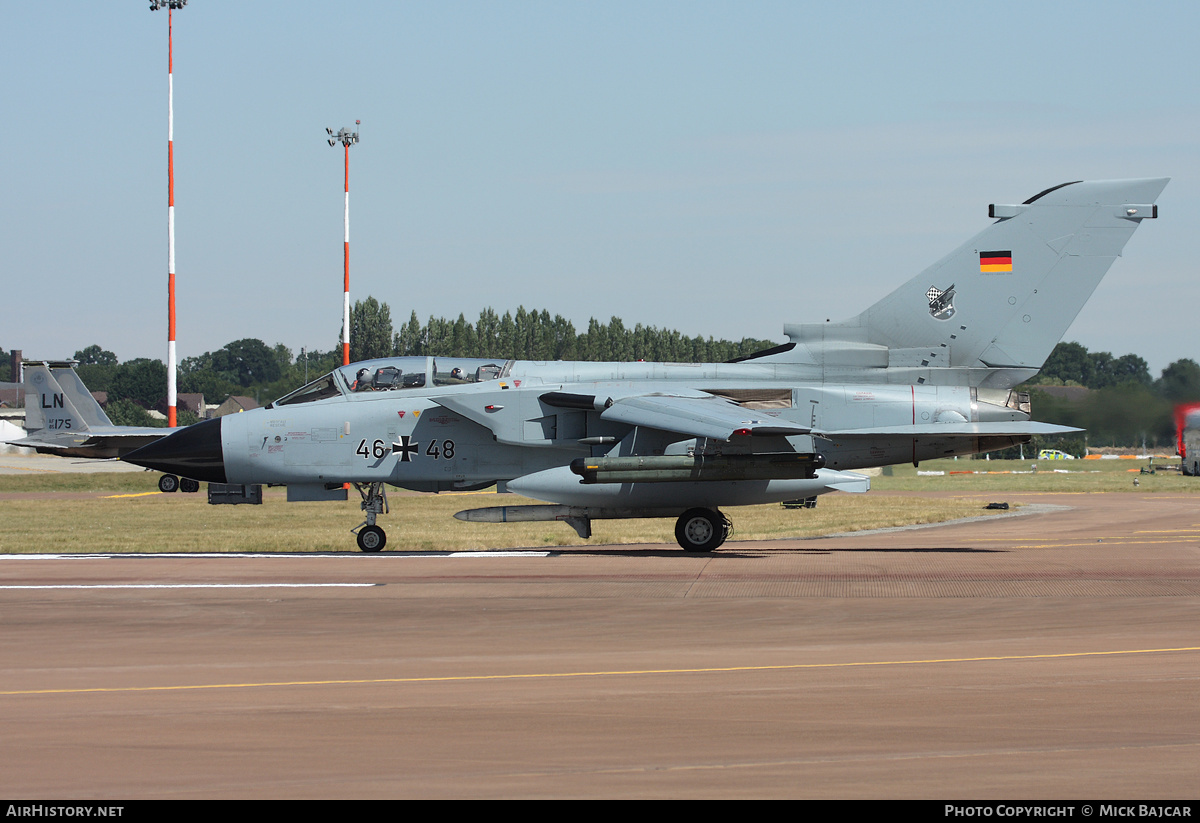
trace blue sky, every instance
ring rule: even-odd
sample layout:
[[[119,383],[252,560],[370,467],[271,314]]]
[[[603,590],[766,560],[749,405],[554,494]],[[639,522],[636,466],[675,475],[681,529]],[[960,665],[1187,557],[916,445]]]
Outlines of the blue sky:
[[[852,316],[986,226],[987,203],[1021,201],[1049,186],[1075,179],[1170,176],[1157,221],[1144,224],[1066,336],[1096,350],[1140,353],[1156,372],[1175,359],[1200,355],[1189,321],[1200,298],[1190,236],[1200,220],[1200,63],[1192,41],[1200,23],[1195,3],[981,3],[365,2],[343,3],[194,0],[175,17],[175,116],[179,354],[188,357],[243,337],[326,350],[338,343],[342,282],[342,149],[327,146],[323,129],[361,123],[362,142],[351,150],[351,299],[372,295],[390,304],[395,319],[543,307],[584,327],[591,315],[727,338],[783,338],[783,323]],[[0,346],[58,358],[96,342],[126,358],[166,354],[166,14],[141,1],[68,3],[6,3],[0,13],[0,69],[5,79],[0,254],[4,267]]]

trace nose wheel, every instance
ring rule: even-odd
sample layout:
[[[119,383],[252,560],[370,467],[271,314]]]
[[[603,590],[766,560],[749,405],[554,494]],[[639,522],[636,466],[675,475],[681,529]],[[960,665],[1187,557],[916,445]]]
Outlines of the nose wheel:
[[[361,551],[369,553],[379,552],[386,546],[386,534],[382,528],[372,525],[361,527],[357,534],[357,542]]]
[[[366,514],[365,521],[351,531],[356,534],[358,547],[362,552],[372,553],[381,551],[386,544],[386,534],[383,529],[375,525],[377,516],[388,511],[385,485],[380,481],[370,483],[354,483],[355,487],[359,492],[362,499],[361,507]]]

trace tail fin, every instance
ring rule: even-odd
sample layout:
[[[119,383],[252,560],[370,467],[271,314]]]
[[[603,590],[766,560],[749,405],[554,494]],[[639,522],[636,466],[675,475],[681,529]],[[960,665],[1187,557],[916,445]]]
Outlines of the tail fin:
[[[1041,367],[1143,219],[1157,217],[1155,201],[1170,178],[1067,183],[1047,190],[1019,205],[993,205],[989,212],[995,223],[855,318],[838,323],[785,326],[785,333],[818,364],[913,368],[1012,369],[1031,373]],[[791,359],[807,359],[801,350]]]
[[[25,385],[26,430],[31,434],[43,431],[85,433],[89,427],[85,417],[79,413],[71,398],[58,381],[50,364],[43,362],[28,362],[24,363]]]
[[[69,365],[59,365],[51,364],[51,370],[55,379],[86,425],[92,428],[113,426],[103,409],[91,394],[73,367]]]

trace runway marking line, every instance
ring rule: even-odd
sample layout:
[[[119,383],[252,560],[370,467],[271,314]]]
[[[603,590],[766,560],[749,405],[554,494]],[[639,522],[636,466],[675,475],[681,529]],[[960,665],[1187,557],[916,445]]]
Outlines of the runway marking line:
[[[153,491],[151,492],[136,493],[124,494],[110,495],[102,497],[101,499],[108,499],[131,498],[158,495],[163,493],[160,491]]]
[[[0,691],[0,696],[52,694],[118,693],[308,686],[433,683],[444,682],[468,682],[586,677],[627,676],[662,674],[689,674],[846,668],[878,666],[925,665],[934,664],[1059,659],[1127,655],[1137,655],[1200,651],[1200,646],[1138,650],[1123,650],[1032,655],[1017,655],[889,661],[873,661],[694,668],[515,674],[495,675],[433,676],[405,678],[377,678],[359,679],[155,686],[109,687]]]
[[[1042,543],[1020,542],[1013,542],[1011,549],[1076,548],[1100,543],[1109,546],[1144,545],[1170,545],[1197,539],[1194,535],[1190,537],[1181,536],[1179,538],[1169,539],[1151,539],[1133,540],[1114,538],[1083,538],[1062,542]]]
[[[314,559],[341,557],[354,557],[358,563],[368,560],[396,560],[442,558],[554,557],[559,552],[543,550],[485,550],[481,551],[397,551],[366,555],[360,553],[321,551],[293,553],[247,553],[241,552],[153,553],[137,552],[121,553],[107,552],[91,554],[0,554],[0,561],[9,560],[97,560],[158,559]]]
[[[973,538],[973,542],[984,543],[1003,543],[1014,549],[1054,548],[1079,547],[1094,545],[1099,542],[1109,546],[1132,545],[1167,545],[1193,541],[1200,539],[1200,530],[1180,530],[1179,534],[1172,536],[1165,536],[1172,532],[1137,532],[1133,534],[1160,534],[1164,536],[1135,539],[1130,536],[1064,538],[1057,542],[1033,542],[1032,538],[1022,540],[1011,537],[1003,538]]]
[[[334,587],[373,587],[383,585],[376,583],[268,583],[246,584],[227,584],[209,583],[207,584],[69,584],[19,585],[0,585],[0,590],[44,590],[67,589],[246,589],[269,588],[311,588]]]

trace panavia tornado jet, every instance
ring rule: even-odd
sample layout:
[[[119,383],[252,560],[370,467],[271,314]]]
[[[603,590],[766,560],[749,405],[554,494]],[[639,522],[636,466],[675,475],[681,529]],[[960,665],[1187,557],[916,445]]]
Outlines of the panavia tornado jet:
[[[866,492],[870,481],[856,469],[985,452],[1072,429],[1032,421],[1027,395],[1013,388],[1035,375],[1143,219],[1157,217],[1156,201],[1167,178],[1068,183],[1048,189],[1020,204],[990,206],[991,225],[858,316],[845,321],[784,326],[789,342],[732,362],[715,364],[551,362],[425,357],[386,358],[342,367],[260,409],[199,423],[125,456],[128,462],[200,481],[236,484],[285,484],[291,500],[345,499],[344,482],[356,485],[367,519],[354,530],[363,551],[379,551],[387,539],[375,518],[387,510],[386,485],[421,491],[472,490],[493,485],[549,504],[494,507],[458,512],[460,520],[491,522],[562,520],[588,538],[595,518],[677,517],[676,537],[686,551],[709,552],[722,544],[732,528],[721,508],[805,498],[834,491]]]

